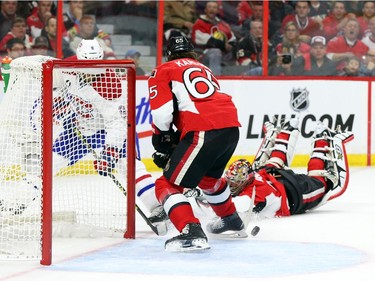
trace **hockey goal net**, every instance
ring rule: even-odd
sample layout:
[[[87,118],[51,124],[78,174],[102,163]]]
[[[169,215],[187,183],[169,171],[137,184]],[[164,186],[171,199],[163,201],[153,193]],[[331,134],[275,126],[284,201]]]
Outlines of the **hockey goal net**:
[[[52,236],[75,237],[96,236],[122,236],[133,239],[135,235],[134,169],[135,153],[135,65],[129,61],[65,61],[43,56],[20,57],[12,61],[8,88],[0,107],[0,259],[38,259],[45,265],[51,264]],[[99,175],[94,165],[94,160],[107,148],[116,149],[115,166],[110,174]]]

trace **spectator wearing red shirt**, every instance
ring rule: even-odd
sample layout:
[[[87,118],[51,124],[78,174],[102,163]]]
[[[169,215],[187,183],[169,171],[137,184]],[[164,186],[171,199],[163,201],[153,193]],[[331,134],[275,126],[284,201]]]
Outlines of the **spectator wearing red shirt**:
[[[47,19],[52,15],[51,8],[52,10],[52,1],[38,1],[37,7],[34,11],[26,20],[31,35],[35,38],[41,35],[41,32],[44,27],[45,24]]]
[[[370,33],[361,40],[364,43],[370,48],[368,49],[375,50],[375,14],[369,21],[369,29]]]
[[[359,23],[360,27],[360,38],[363,38],[371,34],[371,32],[369,28],[369,22],[371,18],[371,17],[375,15],[375,3],[372,1],[365,1],[361,4],[363,4],[362,11],[362,16],[359,16],[357,19]]]
[[[310,50],[310,45],[304,42],[299,39],[299,33],[298,28],[295,22],[290,21],[286,25],[284,31],[283,41],[276,46],[276,56],[272,57],[271,60],[269,70],[269,75],[273,76],[286,75],[300,75],[303,70],[303,63],[305,59],[309,54]],[[291,59],[285,60],[285,55]]]
[[[278,37],[281,33],[282,35],[281,29],[281,25],[282,21],[287,15],[295,13],[294,12],[294,7],[292,6],[290,1],[269,1],[269,14],[270,12],[269,19],[269,38]]]
[[[1,39],[0,44],[0,52],[5,54],[6,50],[6,45],[9,40],[13,38],[17,38],[22,39],[24,43],[26,48],[26,55],[30,54],[31,46],[33,42],[33,38],[27,34],[27,28],[26,21],[24,18],[20,17],[16,17],[12,22],[11,30]]]
[[[327,57],[333,61],[338,62],[338,69],[342,69],[344,65],[344,61],[351,57],[355,56],[360,59],[365,56],[368,50],[368,46],[358,39],[360,28],[357,19],[349,19],[344,27],[344,34],[340,36],[334,38],[329,41],[327,45]]]
[[[253,15],[252,3],[251,2],[253,1],[240,1],[238,4],[236,9],[238,13],[238,24],[242,25],[245,20]]]
[[[276,46],[276,50],[278,57],[279,55],[288,53],[297,56],[301,55],[308,54],[310,50],[310,45],[302,41],[299,37],[299,32],[297,24],[295,22],[291,21],[292,22],[289,22],[285,25],[283,41]]]
[[[325,36],[327,40],[331,39],[336,36],[342,35],[343,31],[343,29],[349,19],[356,19],[356,18],[355,14],[349,13],[347,13],[346,8],[345,1],[334,1],[332,4],[332,11],[323,21],[323,28],[324,36]]]
[[[312,37],[317,35],[321,35],[320,25],[316,22],[310,17],[308,17],[310,10],[309,1],[297,1],[295,8],[295,14],[287,15],[283,20],[281,29],[284,30],[287,23],[291,21],[296,23],[297,29],[298,27],[300,39],[306,43],[310,42]]]
[[[219,11],[219,7],[217,1],[208,1],[206,3],[205,14],[199,16],[193,26],[192,33],[192,41],[196,47],[196,52],[201,52],[200,61],[211,69],[214,75],[222,75],[222,64],[229,63],[233,63],[234,65],[235,60],[232,53],[232,50],[235,46],[236,42],[236,38],[229,24],[217,17]]]

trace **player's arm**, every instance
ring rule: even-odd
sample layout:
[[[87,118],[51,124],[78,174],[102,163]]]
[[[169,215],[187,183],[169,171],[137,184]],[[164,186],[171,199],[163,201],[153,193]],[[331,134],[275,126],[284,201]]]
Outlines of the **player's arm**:
[[[156,151],[153,155],[153,160],[158,167],[164,168],[175,146],[179,141],[179,135],[173,128],[173,115],[175,111],[174,104],[174,96],[169,85],[167,78],[163,76],[163,71],[156,70],[149,80],[149,94],[151,111],[153,120],[152,125],[153,132],[152,141],[153,146]]]

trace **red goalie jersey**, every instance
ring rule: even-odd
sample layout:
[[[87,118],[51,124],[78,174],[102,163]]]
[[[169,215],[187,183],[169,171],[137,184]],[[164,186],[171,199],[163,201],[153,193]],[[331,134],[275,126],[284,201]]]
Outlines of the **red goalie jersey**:
[[[150,104],[153,114],[153,125],[157,127],[160,131],[168,131],[173,123],[181,133],[182,138],[188,131],[207,131],[209,130],[240,126],[237,115],[237,111],[232,101],[232,97],[222,92],[217,80],[213,75],[211,70],[197,61],[190,59],[178,59],[165,63],[154,70],[148,81],[149,86]]]

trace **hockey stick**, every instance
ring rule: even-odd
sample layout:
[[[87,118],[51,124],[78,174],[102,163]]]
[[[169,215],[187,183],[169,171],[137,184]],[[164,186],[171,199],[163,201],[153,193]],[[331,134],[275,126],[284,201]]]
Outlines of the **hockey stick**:
[[[156,226],[152,224],[152,223],[142,210],[141,210],[137,204],[135,204],[135,207],[137,211],[147,224],[152,230],[156,235],[161,236],[165,235],[167,232],[167,228],[166,224],[157,224]],[[96,152],[87,141],[82,134],[76,127],[74,130],[78,137],[80,138],[87,148],[93,155],[96,160],[100,159]],[[116,177],[116,176],[111,173],[107,173],[108,175],[114,183],[125,196],[127,196],[127,191]]]
[[[255,222],[259,221],[258,214],[259,213],[255,213],[251,208],[250,212],[251,212],[249,220],[249,222],[252,217],[253,222]],[[253,209],[255,205],[256,188],[254,185],[251,199],[251,203]],[[256,225],[252,228],[251,233],[252,234],[250,235],[255,236],[259,233],[260,229],[261,228],[257,225]]]

